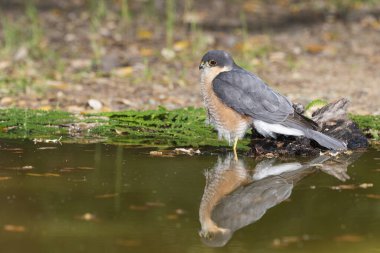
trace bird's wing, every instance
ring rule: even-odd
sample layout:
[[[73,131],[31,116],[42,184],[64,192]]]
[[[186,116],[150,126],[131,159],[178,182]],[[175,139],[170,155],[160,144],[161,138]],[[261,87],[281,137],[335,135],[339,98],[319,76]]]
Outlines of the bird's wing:
[[[248,115],[255,119],[264,121],[268,123],[280,123],[285,121],[288,117],[295,112],[291,102],[285,97],[274,91],[270,88],[258,77],[242,69],[235,69],[230,71],[220,73],[213,81],[213,89],[215,93],[221,100],[225,104],[241,114]]]
[[[279,176],[273,176],[252,183],[246,186],[241,187],[221,200],[212,211],[212,219],[218,226],[235,231],[256,221],[262,218],[266,211],[272,207],[275,206],[288,198],[291,194],[294,185]]]

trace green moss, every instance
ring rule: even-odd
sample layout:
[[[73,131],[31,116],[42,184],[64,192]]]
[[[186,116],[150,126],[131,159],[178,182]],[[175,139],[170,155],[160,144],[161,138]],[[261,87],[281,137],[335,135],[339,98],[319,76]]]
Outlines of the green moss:
[[[0,138],[42,138],[51,139],[61,137],[69,137],[67,124],[78,123],[78,128],[83,128],[79,136],[91,139],[98,139],[105,140],[110,143],[121,143],[131,145],[178,146],[190,146],[194,147],[203,146],[227,146],[227,142],[218,140],[216,131],[212,127],[205,125],[206,117],[203,109],[188,108],[173,110],[167,110],[163,107],[156,110],[138,111],[128,111],[114,112],[76,116],[66,112],[58,111],[46,111],[22,109],[6,109],[0,110]],[[375,139],[379,137],[380,125],[380,116],[374,116],[352,115],[352,119],[367,133],[370,133]],[[239,149],[246,149],[250,139],[249,133],[243,140],[239,142]]]
[[[375,116],[369,115],[350,115],[351,119],[358,124],[359,127],[365,132],[369,134],[374,138],[372,139],[380,140],[380,117],[379,115]]]
[[[380,130],[380,117],[379,115],[375,116],[369,115],[350,115],[351,119],[357,123],[361,129],[367,130],[369,129]]]
[[[26,138],[30,139],[37,138],[51,138],[67,134],[67,128],[59,127],[60,125],[73,122],[75,121],[75,117],[69,113],[60,111],[44,111],[40,110],[18,109],[5,109],[0,111],[0,138]]]
[[[326,101],[322,99],[315,99],[305,106],[305,111],[314,110],[314,109],[318,109],[328,104],[327,101]]]
[[[205,113],[203,109],[188,108],[169,111],[164,108],[159,108],[158,110],[138,111],[127,111],[108,113],[102,114],[110,118],[108,125],[102,125],[91,130],[92,134],[105,135],[109,138],[111,142],[122,142],[132,144],[144,144],[170,146],[191,146],[195,147],[202,146],[225,146],[228,144],[224,141],[219,141],[216,133],[214,129],[205,125],[206,117]],[[248,139],[240,143],[241,147],[247,146]]]

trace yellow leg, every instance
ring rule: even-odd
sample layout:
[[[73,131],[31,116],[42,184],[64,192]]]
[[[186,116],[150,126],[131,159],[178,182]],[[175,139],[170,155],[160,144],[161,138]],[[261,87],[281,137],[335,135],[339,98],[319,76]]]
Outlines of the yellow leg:
[[[233,147],[234,157],[235,161],[238,161],[237,150],[237,146],[238,138],[235,138]]]

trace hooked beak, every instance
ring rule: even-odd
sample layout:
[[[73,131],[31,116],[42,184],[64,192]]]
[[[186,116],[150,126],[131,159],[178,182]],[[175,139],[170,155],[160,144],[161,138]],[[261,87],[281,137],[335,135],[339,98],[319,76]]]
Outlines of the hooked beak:
[[[199,66],[199,70],[203,70],[206,66],[206,62],[202,61]]]

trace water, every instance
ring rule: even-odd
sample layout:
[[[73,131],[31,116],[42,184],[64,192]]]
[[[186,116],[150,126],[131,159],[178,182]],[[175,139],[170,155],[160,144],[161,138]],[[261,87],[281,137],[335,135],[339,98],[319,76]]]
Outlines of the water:
[[[259,162],[249,158],[242,158],[236,163],[229,154],[216,155],[161,157],[149,156],[150,148],[131,148],[100,144],[34,144],[30,142],[0,140],[0,252],[212,252],[380,252],[380,152],[373,149],[361,154],[323,162],[323,167],[309,167],[310,159],[282,161],[266,160]],[[348,189],[333,190],[333,185]],[[207,187],[205,175],[207,169]]]

